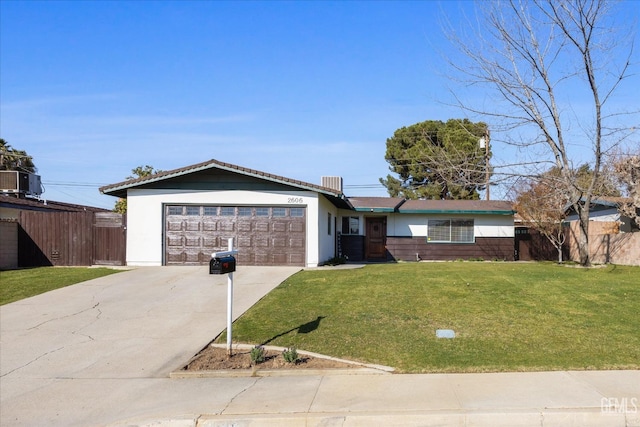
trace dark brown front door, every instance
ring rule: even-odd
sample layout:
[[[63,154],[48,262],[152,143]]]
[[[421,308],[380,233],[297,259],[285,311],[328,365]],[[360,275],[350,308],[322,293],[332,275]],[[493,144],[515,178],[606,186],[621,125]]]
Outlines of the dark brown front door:
[[[365,254],[365,259],[386,259],[386,217],[375,217],[373,218],[366,218]]]

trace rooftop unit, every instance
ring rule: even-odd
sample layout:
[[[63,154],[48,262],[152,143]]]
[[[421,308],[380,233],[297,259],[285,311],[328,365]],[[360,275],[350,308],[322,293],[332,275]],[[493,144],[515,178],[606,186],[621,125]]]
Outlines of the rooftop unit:
[[[5,194],[14,194],[20,197],[28,196],[35,197],[39,197],[42,193],[41,177],[38,175],[30,173],[15,171],[0,171],[0,193]]]

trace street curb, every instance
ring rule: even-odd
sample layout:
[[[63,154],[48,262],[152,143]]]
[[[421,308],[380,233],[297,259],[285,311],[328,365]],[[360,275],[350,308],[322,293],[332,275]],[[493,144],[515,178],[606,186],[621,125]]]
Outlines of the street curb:
[[[187,416],[161,420],[131,420],[109,425],[113,427],[125,426],[188,427],[246,427],[244,426],[312,427],[316,426],[367,427],[379,425],[405,427],[432,425],[458,427],[468,426],[481,427],[562,427],[569,426],[592,427],[639,427],[640,421],[636,418],[630,418],[623,413],[613,414],[604,414],[598,410],[590,408],[552,409],[537,410],[529,407],[529,409],[499,411],[465,410],[415,411],[401,412],[355,413],[351,412],[321,413],[257,414],[203,414],[199,416]]]

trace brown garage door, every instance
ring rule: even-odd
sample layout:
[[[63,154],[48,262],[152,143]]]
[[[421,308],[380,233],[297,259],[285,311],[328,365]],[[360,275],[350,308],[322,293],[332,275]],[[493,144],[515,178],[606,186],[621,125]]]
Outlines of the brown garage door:
[[[240,250],[237,259],[239,265],[282,265],[305,266],[306,216],[306,207],[252,206],[222,206],[166,205],[165,210],[165,265],[187,264],[191,265],[208,263],[212,252],[227,250],[229,238],[234,237],[234,245]]]

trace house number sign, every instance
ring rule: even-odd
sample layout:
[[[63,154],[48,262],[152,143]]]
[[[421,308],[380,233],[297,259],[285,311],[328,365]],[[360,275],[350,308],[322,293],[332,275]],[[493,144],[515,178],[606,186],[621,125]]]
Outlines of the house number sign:
[[[287,199],[287,203],[290,204],[304,204],[303,198],[301,197],[290,197]]]

